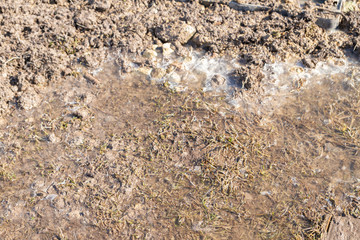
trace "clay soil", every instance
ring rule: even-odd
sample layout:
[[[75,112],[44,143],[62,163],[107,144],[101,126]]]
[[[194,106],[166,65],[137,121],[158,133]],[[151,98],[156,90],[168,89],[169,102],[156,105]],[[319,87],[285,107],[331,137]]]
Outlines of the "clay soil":
[[[316,25],[317,17],[324,15],[312,1],[301,7],[294,1],[236,1],[241,4],[250,3],[269,7],[266,11],[239,11],[228,6],[229,1],[196,1],[34,0],[2,0],[0,7],[0,239],[319,239],[330,234],[340,234],[331,224],[360,217],[359,194],[360,101],[359,86],[331,82],[323,89],[315,87],[277,110],[270,118],[240,109],[234,110],[224,102],[226,96],[204,92],[199,89],[183,92],[176,91],[167,84],[152,84],[144,76],[133,71],[133,67],[153,67],[143,52],[168,42],[177,56],[187,56],[189,52],[201,50],[209,57],[227,56],[237,58],[242,67],[232,73],[239,87],[237,94],[262,94],[258,90],[264,76],[261,70],[265,64],[297,58],[308,68],[314,68],[318,62],[359,54],[360,38],[360,13],[355,9],[342,15],[338,30],[330,32]],[[343,97],[329,89],[342,89]],[[329,0],[319,7],[333,6]]]

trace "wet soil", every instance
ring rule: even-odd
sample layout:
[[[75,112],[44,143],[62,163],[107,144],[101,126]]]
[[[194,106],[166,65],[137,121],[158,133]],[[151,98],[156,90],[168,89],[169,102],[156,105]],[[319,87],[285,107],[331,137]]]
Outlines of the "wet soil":
[[[22,1],[4,0],[0,5],[0,113],[0,189],[0,239],[137,239],[316,239],[340,232],[330,224],[341,221],[339,215],[359,219],[359,148],[360,118],[358,70],[321,79],[321,84],[311,83],[305,86],[298,78],[294,84],[296,93],[287,98],[278,98],[270,106],[272,112],[265,111],[260,99],[267,100],[261,89],[268,84],[264,70],[268,65],[293,59],[302,62],[302,68],[315,69],[320,62],[344,57],[350,53],[358,56],[360,14],[355,10],[344,13],[337,31],[327,31],[316,24],[318,17],[326,15],[316,7],[330,7],[332,2],[299,4],[295,1],[236,1],[240,4],[258,4],[266,7],[266,11],[240,11],[230,7],[229,1],[68,1],[64,0]],[[236,91],[232,92],[240,101],[253,104],[249,107],[237,107],[227,104],[228,92],[208,92],[195,85],[186,92],[175,88],[166,81],[152,81],[138,69],[159,69],[158,62],[148,59],[160,49],[174,51],[172,55],[186,60],[193,52],[202,51],[210,60],[223,57],[236,59],[239,66],[231,74]],[[219,75],[212,79],[214,84],[221,85],[226,81]]]
[[[329,231],[329,216],[359,217],[359,170],[358,163],[360,115],[358,85],[350,80],[344,84],[342,75],[303,89],[281,105],[277,105],[271,116],[259,115],[245,109],[236,109],[224,103],[224,96],[200,91],[176,92],[167,85],[152,85],[143,75],[120,78],[116,66],[111,65],[96,76],[103,84],[97,88],[91,83],[77,80],[56,86],[46,94],[46,100],[30,111],[16,110],[2,123],[1,142],[1,236],[6,239],[30,238],[39,239],[115,239],[140,238],[155,239],[171,237],[185,239],[197,238],[228,239],[248,238],[252,239],[319,238]]]

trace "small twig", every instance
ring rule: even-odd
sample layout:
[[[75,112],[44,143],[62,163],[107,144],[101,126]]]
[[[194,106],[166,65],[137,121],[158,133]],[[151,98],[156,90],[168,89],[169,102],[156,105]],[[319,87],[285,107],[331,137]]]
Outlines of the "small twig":
[[[91,75],[87,73],[84,73],[83,75],[85,79],[89,81],[91,83],[96,85],[100,84],[100,81],[98,79]]]
[[[203,196],[204,199],[213,189],[213,187],[211,187]]]
[[[46,190],[45,192],[48,193],[49,189],[53,186],[55,182],[52,182]]]
[[[8,63],[14,60],[19,59],[21,58],[19,57],[15,57],[11,58],[8,60],[4,62],[4,66]]]
[[[196,187],[196,186],[191,180],[189,176],[185,173],[183,173],[183,174],[190,183],[192,186]]]
[[[89,28],[81,24],[77,23],[76,22],[76,26],[80,27],[86,30],[91,30],[91,28]]]
[[[331,223],[333,219],[333,215],[329,215],[331,216],[328,216],[325,227],[325,229],[324,229],[326,233],[328,233],[330,228]]]

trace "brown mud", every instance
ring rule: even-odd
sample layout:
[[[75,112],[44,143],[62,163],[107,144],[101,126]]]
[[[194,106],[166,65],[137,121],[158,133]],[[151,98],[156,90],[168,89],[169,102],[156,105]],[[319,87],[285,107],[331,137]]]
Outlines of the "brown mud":
[[[228,1],[129,1],[5,0],[0,3],[0,115],[0,239],[317,239],[338,236],[342,217],[348,222],[357,222],[352,218],[360,218],[359,193],[360,100],[358,74],[356,69],[349,73],[330,76],[317,85],[305,85],[297,79],[298,93],[274,109],[269,116],[226,104],[227,93],[203,92],[198,86],[184,92],[171,87],[167,81],[154,84],[146,75],[155,78],[163,74],[154,58],[160,50],[164,60],[165,50],[185,61],[195,51],[203,51],[207,58],[235,58],[239,65],[230,75],[237,85],[236,93],[245,99],[262,98],[261,87],[266,77],[263,70],[267,65],[294,59],[302,62],[303,68],[314,69],[321,62],[359,54],[360,34],[360,16],[356,7],[342,14],[337,30],[326,30],[317,24],[318,18],[329,16],[317,8],[331,8],[334,2],[317,3],[306,2],[301,6],[295,1],[236,1],[240,4],[252,4],[265,6],[258,11],[239,11],[230,6]],[[222,76],[216,76],[211,80],[217,85],[223,84]],[[143,75],[139,70],[153,69]]]

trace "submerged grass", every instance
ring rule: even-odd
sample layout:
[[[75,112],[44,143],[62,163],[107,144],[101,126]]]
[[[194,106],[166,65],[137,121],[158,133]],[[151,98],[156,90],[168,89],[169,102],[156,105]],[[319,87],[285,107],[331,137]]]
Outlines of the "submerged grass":
[[[94,117],[86,119],[73,118],[72,115],[49,107],[47,116],[22,125],[21,131],[14,130],[11,138],[20,142],[21,148],[20,159],[10,166],[2,164],[0,172],[2,186],[9,184],[19,189],[27,189],[29,185],[38,190],[31,198],[31,202],[23,211],[40,213],[43,217],[31,226],[43,227],[49,216],[58,220],[64,220],[64,215],[53,213],[53,208],[65,212],[68,224],[85,226],[88,232],[131,239],[172,237],[183,239],[320,239],[329,215],[342,214],[359,217],[358,201],[359,197],[358,169],[360,121],[359,107],[360,99],[359,92],[353,91],[342,99],[330,98],[306,105],[311,96],[304,95],[296,101],[286,105],[269,118],[244,111],[234,111],[218,104],[223,100],[222,96],[215,97],[202,92],[178,93],[165,86],[140,87],[134,95],[125,92],[97,112],[96,107],[89,109]],[[141,112],[125,114],[114,111],[113,105],[126,106],[130,99],[146,103]],[[68,225],[64,224],[62,228],[46,229],[47,234],[63,239],[72,239]],[[42,200],[48,194],[59,195],[49,205]],[[58,142],[49,143],[47,136],[52,133],[59,138]],[[12,193],[7,189],[0,196],[11,200]],[[19,224],[14,220],[9,219],[6,224]],[[306,106],[308,110],[304,113],[299,106]],[[26,219],[20,221],[27,230]],[[46,183],[44,188],[39,182],[39,178]],[[107,99],[99,99],[99,104],[103,104]],[[114,120],[104,121],[106,115]],[[2,206],[11,210],[11,204]],[[23,237],[29,233],[21,232]],[[14,181],[6,183],[10,178]]]

